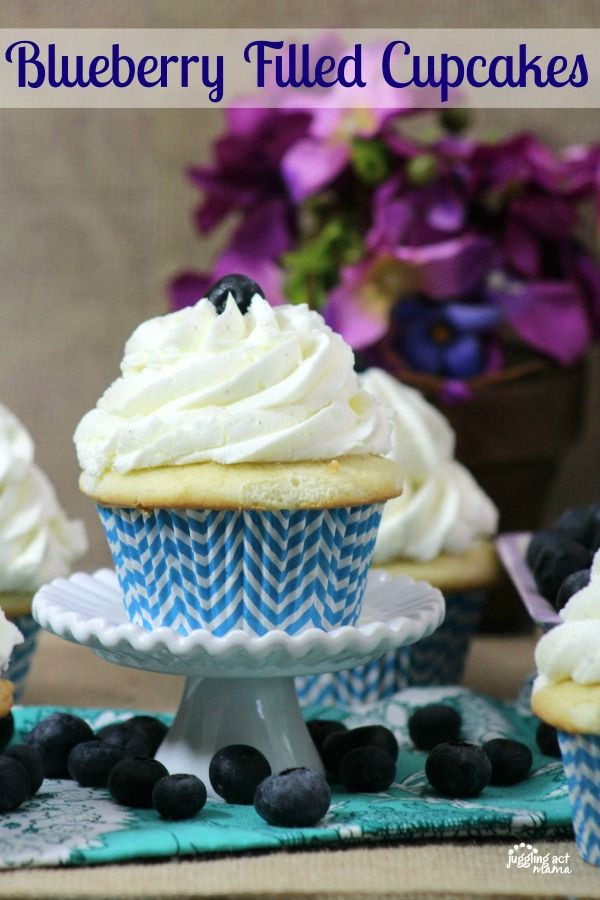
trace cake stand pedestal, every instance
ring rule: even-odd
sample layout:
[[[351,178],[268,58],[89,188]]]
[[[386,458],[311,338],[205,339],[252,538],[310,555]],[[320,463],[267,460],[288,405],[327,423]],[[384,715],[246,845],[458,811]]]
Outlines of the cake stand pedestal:
[[[100,656],[119,665],[161,673],[187,676],[187,680],[175,719],[156,756],[171,773],[193,773],[202,779],[210,792],[208,769],[212,756],[222,747],[233,743],[253,745],[267,757],[273,771],[304,765],[322,773],[322,764],[302,718],[294,687],[294,676],[335,671],[361,665],[393,649],[411,644],[433,632],[444,619],[444,601],[440,592],[426,583],[376,572],[370,574],[361,615],[355,626],[343,626],[327,633],[313,628],[292,636],[277,630],[260,637],[236,630],[221,638],[202,630],[183,636],[166,627],[150,631],[128,621],[115,572],[105,569],[90,575],[79,573],[67,579],[58,579],[41,588],[34,599],[33,616],[46,630],[69,641],[89,647]]]

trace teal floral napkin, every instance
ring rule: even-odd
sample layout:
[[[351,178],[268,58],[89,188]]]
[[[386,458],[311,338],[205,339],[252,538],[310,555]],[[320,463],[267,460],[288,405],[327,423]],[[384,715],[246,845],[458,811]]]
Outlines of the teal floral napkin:
[[[37,796],[17,811],[0,817],[0,868],[33,866],[98,864],[137,858],[178,856],[360,842],[466,837],[483,839],[502,836],[520,838],[571,832],[571,816],[562,762],[545,757],[536,751],[534,735],[537,722],[522,708],[497,702],[458,687],[408,689],[391,698],[354,712],[314,707],[305,711],[307,719],[321,715],[344,720],[350,728],[369,723],[382,723],[394,731],[401,746],[396,781],[390,789],[377,795],[359,795],[336,791],[327,817],[315,828],[288,829],[269,827],[251,807],[235,806],[209,800],[195,820],[177,823],[163,822],[153,810],[132,810],[116,805],[105,790],[81,788],[71,781],[46,780]],[[523,740],[535,751],[533,773],[522,783],[510,788],[487,787],[478,799],[454,801],[438,797],[432,792],[424,775],[425,754],[412,748],[405,726],[413,708],[439,700],[455,706],[462,714],[464,738],[478,742],[502,736]],[[17,740],[54,709],[47,707],[16,707]],[[76,709],[95,729],[134,714],[130,711]]]

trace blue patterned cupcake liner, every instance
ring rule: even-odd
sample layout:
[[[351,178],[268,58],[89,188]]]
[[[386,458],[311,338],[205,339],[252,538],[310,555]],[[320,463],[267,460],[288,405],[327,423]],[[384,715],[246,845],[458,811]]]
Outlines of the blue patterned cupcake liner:
[[[11,681],[14,686],[14,701],[20,701],[37,645],[39,626],[30,614],[10,618],[23,634],[24,642],[16,646],[13,650],[8,668],[2,677]]]
[[[221,637],[236,627],[259,636],[275,628],[294,634],[312,626],[327,630],[355,622],[359,615],[383,505],[370,505],[329,509],[259,511],[255,510],[218,511],[157,509],[152,512],[129,508],[98,507],[124,597],[124,604],[130,620],[148,629],[167,626],[184,635],[201,628]]]
[[[600,735],[571,734],[559,731],[558,736],[564,768],[567,777],[576,843],[580,854],[584,861],[600,867]]]
[[[350,706],[373,702],[392,695],[403,688],[456,684],[461,680],[471,638],[476,630],[486,592],[449,593],[445,594],[446,608],[445,620],[437,631],[413,645],[389,652],[379,659],[345,671],[296,678],[296,688],[301,704]]]

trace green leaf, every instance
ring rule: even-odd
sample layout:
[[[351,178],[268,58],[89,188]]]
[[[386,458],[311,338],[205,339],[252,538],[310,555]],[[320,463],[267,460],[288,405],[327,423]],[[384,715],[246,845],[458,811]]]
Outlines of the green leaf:
[[[369,185],[378,184],[388,176],[390,169],[389,155],[386,146],[378,139],[366,139],[354,138],[351,145],[351,164],[356,175],[360,180]]]

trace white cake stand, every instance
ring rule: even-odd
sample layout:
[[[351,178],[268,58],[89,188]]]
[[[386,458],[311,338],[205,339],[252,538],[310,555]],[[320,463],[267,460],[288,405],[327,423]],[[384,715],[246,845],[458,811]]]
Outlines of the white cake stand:
[[[115,573],[105,568],[91,575],[80,573],[65,579],[57,579],[39,590],[33,601],[33,616],[43,628],[64,639],[88,647],[106,660],[124,666],[167,674],[184,675],[187,679],[176,717],[156,756],[171,773],[183,772],[197,774],[211,791],[207,770],[212,757],[219,748],[234,743],[250,744],[263,752],[275,772],[302,765],[322,772],[322,764],[303,720],[294,687],[294,676],[336,671],[353,667],[430,635],[444,620],[443,594],[426,583],[376,572],[370,573],[362,613],[357,624],[325,632],[313,628],[293,637],[280,630],[258,637],[237,629],[220,638],[200,629],[185,637],[166,627],[150,631],[130,622],[123,607],[119,585]]]

